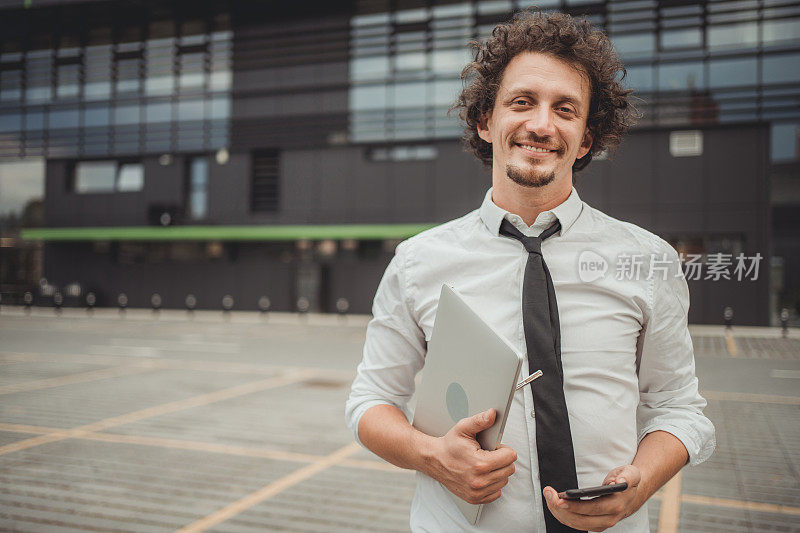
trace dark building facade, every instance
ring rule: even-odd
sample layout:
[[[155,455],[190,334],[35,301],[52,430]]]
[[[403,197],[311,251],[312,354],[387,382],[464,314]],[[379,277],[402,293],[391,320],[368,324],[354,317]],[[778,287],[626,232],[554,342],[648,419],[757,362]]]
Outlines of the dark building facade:
[[[195,296],[199,308],[220,308],[223,296],[232,296],[236,308],[254,309],[265,295],[274,310],[315,310],[368,312],[374,290],[398,240],[476,208],[490,184],[489,174],[459,146],[460,122],[448,110],[460,88],[459,72],[470,57],[466,42],[486,36],[493,26],[528,4],[506,1],[464,2],[363,2],[276,7],[244,2],[32,2],[4,2],[0,56],[0,195],[3,190],[3,166],[31,161],[42,169],[43,215],[39,228],[22,227],[20,240],[6,222],[8,249],[43,243],[43,277],[59,288],[75,281],[95,292],[101,305],[114,305],[122,292],[133,306],[147,306],[156,292],[166,307],[182,307],[188,293]],[[625,61],[642,119],[615,155],[594,162],[576,177],[581,198],[611,215],[640,225],[668,239],[690,264],[703,263],[697,279],[690,277],[693,323],[720,323],[725,306],[735,309],[737,323],[766,325],[779,307],[800,301],[800,253],[798,136],[800,84],[800,7],[787,2],[539,2],[539,6],[586,16],[606,30]],[[737,271],[737,258],[748,260],[748,272]]]

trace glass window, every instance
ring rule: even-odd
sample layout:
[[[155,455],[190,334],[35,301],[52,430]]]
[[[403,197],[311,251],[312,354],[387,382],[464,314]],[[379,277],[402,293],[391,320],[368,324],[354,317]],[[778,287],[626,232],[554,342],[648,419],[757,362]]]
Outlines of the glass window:
[[[143,165],[140,163],[130,163],[128,164],[121,164],[119,168],[116,186],[117,190],[121,192],[134,191],[138,191],[142,190],[144,182],[144,174]]]
[[[115,186],[116,170],[116,163],[113,161],[82,161],[75,164],[74,173],[74,191],[78,193],[112,192]]]
[[[668,30],[661,31],[661,48],[665,49],[691,47],[698,47],[702,45],[702,34],[700,28],[690,28],[686,29]]]
[[[377,86],[371,86],[355,87],[351,88],[349,96],[349,104],[351,110],[373,110],[386,108],[386,88],[382,85]]]
[[[435,74],[459,74],[466,65],[472,58],[468,49],[453,49],[451,50],[436,50],[432,52],[432,69]]]
[[[750,23],[741,23],[708,27],[708,44],[709,48],[745,48],[755,46],[757,43],[758,30],[755,21]]]
[[[188,203],[188,210],[190,218],[194,220],[203,219],[207,215],[208,165],[208,159],[205,157],[198,157],[190,160],[189,170]]]
[[[54,129],[63,128],[79,128],[79,113],[78,109],[60,109],[58,110],[51,110],[49,116],[49,127]]]
[[[751,58],[737,59],[728,59],[724,60],[716,59],[711,60],[710,65],[710,87],[727,87],[751,85],[755,85],[757,81],[757,66],[756,57]]]
[[[110,110],[108,106],[97,106],[95,105],[90,107],[86,107],[83,112],[84,120],[84,127],[93,127],[108,126],[110,123]]]
[[[199,99],[186,99],[184,100],[179,100],[178,105],[178,121],[202,121],[204,116],[203,100]]]
[[[231,100],[229,96],[214,96],[210,102],[210,119],[218,120],[223,119],[228,119],[230,115]]]
[[[409,83],[396,83],[394,86],[394,108],[402,108],[425,107],[426,103],[426,94],[427,82],[411,82]]]
[[[18,219],[22,216],[28,206],[37,201],[42,201],[44,194],[45,172],[44,158],[29,158],[23,160],[0,163],[0,217],[5,217],[14,214]]]
[[[140,121],[140,106],[136,105],[120,105],[115,108],[114,113],[114,125],[121,125],[138,124]]]
[[[29,131],[36,130],[44,130],[44,111],[34,111],[29,108],[25,115],[25,129]]]
[[[662,64],[658,66],[659,85],[659,89],[670,91],[685,90],[705,87],[705,82],[702,62],[696,61],[697,62],[678,63]]]
[[[652,91],[654,87],[653,84],[653,68],[649,65],[644,66],[634,66],[626,68],[626,75],[623,82],[626,87],[636,89],[634,90],[645,92]]]
[[[350,78],[355,81],[370,80],[376,80],[385,79],[389,74],[389,56],[375,56],[373,57],[363,57],[353,58],[350,63]]]
[[[57,74],[58,84],[56,93],[58,98],[66,98],[77,97],[79,93],[79,65],[77,64],[59,65]]]
[[[116,89],[118,93],[125,93],[138,92],[140,88],[141,82],[139,75],[139,68],[141,59],[136,58],[130,59],[120,59],[117,63],[117,78]]]
[[[169,102],[152,102],[147,104],[146,109],[146,123],[155,123],[170,122],[172,118],[172,104]]]
[[[426,63],[427,55],[423,52],[413,52],[409,53],[400,53],[395,56],[395,63],[397,71],[424,71],[426,68]]]
[[[99,45],[97,46],[87,46],[84,53],[85,71],[84,98],[87,100],[109,99],[111,86],[109,81],[111,73],[111,47],[107,45]]]
[[[22,115],[19,113],[5,113],[0,113],[0,132],[14,132],[22,130]]]
[[[0,101],[18,101],[21,99],[22,91],[22,70],[14,69],[0,71]]]
[[[764,56],[762,65],[763,71],[763,79],[764,83],[774,83],[795,82],[800,81],[800,54],[794,53],[792,54],[770,55]]]
[[[793,161],[798,158],[798,148],[800,145],[800,124],[796,123],[773,123],[771,126],[771,158],[772,162],[784,162]]]
[[[768,20],[763,22],[762,29],[762,40],[764,44],[770,44],[785,41],[800,40],[800,18],[783,20]]]
[[[179,86],[183,89],[202,87],[204,80],[204,74],[203,69],[204,57],[204,53],[186,53],[180,55],[180,67]]]
[[[37,102],[48,101],[52,98],[51,87],[51,70],[52,60],[49,50],[40,50],[28,53],[26,68],[27,83],[26,98],[27,102]]]
[[[460,79],[458,80],[441,80],[433,82],[433,104],[437,106],[444,106],[449,107],[453,105],[460,92],[462,89],[462,83]]]
[[[612,40],[613,44],[618,53],[623,57],[629,57],[652,56],[655,50],[655,35],[651,32],[645,33],[637,33],[633,34],[613,35]]]

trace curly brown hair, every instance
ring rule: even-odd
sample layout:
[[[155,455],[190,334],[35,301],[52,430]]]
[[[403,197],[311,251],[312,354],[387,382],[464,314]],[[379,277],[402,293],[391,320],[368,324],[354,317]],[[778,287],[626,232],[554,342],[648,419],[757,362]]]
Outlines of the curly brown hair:
[[[492,164],[492,145],[478,136],[477,127],[487,113],[493,109],[498,88],[507,65],[517,55],[523,52],[536,52],[550,54],[579,69],[590,81],[590,108],[586,124],[594,140],[589,153],[574,162],[572,169],[575,173],[587,166],[594,155],[606,150],[614,149],[635,119],[635,110],[628,100],[631,89],[626,89],[622,84],[626,71],[607,36],[601,31],[594,29],[586,19],[575,20],[568,14],[524,11],[516,14],[510,22],[498,24],[486,42],[471,41],[474,58],[462,71],[461,77],[465,85],[452,109],[458,109],[460,117],[465,123],[463,140],[467,149],[475,155],[489,168]]]

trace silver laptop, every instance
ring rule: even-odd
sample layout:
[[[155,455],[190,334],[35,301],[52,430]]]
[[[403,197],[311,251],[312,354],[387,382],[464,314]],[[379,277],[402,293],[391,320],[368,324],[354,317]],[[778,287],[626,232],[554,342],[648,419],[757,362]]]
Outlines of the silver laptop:
[[[426,434],[438,437],[445,435],[459,420],[492,408],[497,410],[496,424],[476,436],[483,449],[494,450],[499,446],[524,356],[489,325],[449,286],[443,284],[432,334],[430,341],[412,425]],[[451,494],[457,506],[472,525],[477,523],[482,506],[470,504]]]

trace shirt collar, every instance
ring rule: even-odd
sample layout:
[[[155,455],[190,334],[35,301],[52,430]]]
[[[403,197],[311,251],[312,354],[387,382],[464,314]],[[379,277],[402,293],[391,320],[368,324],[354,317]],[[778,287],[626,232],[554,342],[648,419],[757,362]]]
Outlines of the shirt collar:
[[[499,235],[499,229],[503,219],[507,218],[522,231],[527,234],[532,230],[537,234],[547,228],[557,219],[561,222],[561,229],[558,235],[563,235],[576,221],[582,209],[582,202],[574,186],[566,200],[551,210],[540,213],[533,225],[528,228],[519,216],[506,211],[495,204],[492,199],[492,187],[488,190],[479,211],[480,217],[492,235]]]

